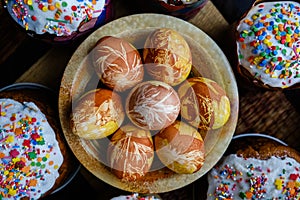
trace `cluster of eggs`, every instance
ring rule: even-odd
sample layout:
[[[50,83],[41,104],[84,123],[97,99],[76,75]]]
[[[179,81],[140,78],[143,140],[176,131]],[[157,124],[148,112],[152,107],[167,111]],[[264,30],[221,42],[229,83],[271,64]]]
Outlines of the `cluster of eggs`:
[[[141,53],[129,42],[123,39],[112,36],[106,36],[98,40],[90,55],[96,73],[105,87],[90,91],[80,97],[74,106],[71,116],[71,127],[74,134],[86,139],[100,139],[111,135],[107,156],[112,172],[121,179],[134,180],[144,176],[151,168],[155,153],[164,165],[176,173],[194,173],[201,168],[205,160],[204,143],[198,129],[218,129],[226,123],[230,114],[230,102],[223,88],[214,81],[203,77],[189,77],[192,67],[192,55],[188,44],[182,35],[172,29],[164,28],[159,28],[150,33],[146,39]]]

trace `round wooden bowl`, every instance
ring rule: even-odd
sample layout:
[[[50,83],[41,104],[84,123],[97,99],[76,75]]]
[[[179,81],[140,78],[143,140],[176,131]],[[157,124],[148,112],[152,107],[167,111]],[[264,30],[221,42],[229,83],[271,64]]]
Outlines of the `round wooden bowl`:
[[[61,124],[66,138],[72,150],[80,162],[93,174],[101,180],[117,188],[128,191],[143,193],[159,193],[171,191],[185,186],[193,182],[202,176],[213,167],[223,154],[227,148],[231,140],[236,127],[238,114],[238,93],[236,81],[230,65],[224,54],[212,39],[197,27],[181,19],[166,15],[158,14],[138,14],[121,18],[113,21],[103,26],[90,35],[77,49],[67,65],[61,83],[59,95],[59,111]],[[70,114],[72,110],[72,103],[76,101],[82,94],[99,86],[99,81],[89,59],[89,53],[100,38],[108,35],[122,38],[133,44],[138,50],[142,49],[146,38],[151,31],[163,27],[173,29],[181,34],[186,40],[191,48],[193,63],[192,74],[209,78],[217,82],[226,92],[231,104],[231,109],[230,118],[224,126],[218,129],[209,131],[202,134],[205,144],[205,161],[203,167],[198,171],[192,174],[178,174],[168,169],[158,162],[154,161],[152,169],[141,180],[128,182],[120,180],[111,172],[106,160],[106,152],[109,138],[105,138],[96,140],[88,140],[80,138],[72,133],[70,126]]]

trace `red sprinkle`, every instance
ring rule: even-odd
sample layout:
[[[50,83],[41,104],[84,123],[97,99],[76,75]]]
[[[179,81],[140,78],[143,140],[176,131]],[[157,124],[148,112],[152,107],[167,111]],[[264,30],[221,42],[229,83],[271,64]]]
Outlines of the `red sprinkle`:
[[[37,17],[33,15],[32,17],[31,15],[31,19],[34,21],[38,20],[37,19]]]

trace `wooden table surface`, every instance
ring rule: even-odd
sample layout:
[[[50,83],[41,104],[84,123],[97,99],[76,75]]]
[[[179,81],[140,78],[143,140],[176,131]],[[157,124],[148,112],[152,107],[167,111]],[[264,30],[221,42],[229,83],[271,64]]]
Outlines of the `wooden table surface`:
[[[54,45],[35,40],[16,28],[10,23],[6,23],[7,17],[5,12],[1,8],[0,17],[0,64],[1,70],[0,87],[6,86],[15,82],[30,82],[42,84],[51,88],[58,92],[60,84],[66,65],[79,44],[61,45]],[[298,142],[300,138],[299,129],[300,131],[300,109],[298,101],[300,94],[298,90],[288,91],[273,91],[260,89],[246,83],[236,74],[239,91],[239,117],[235,134],[239,134],[249,132],[255,132],[266,133],[276,137],[284,141],[291,146],[299,150],[299,146]],[[205,7],[193,18],[188,21],[201,29],[206,33],[218,44],[225,54],[232,66],[233,71],[235,72],[235,58],[233,30],[235,24],[229,24],[210,0]],[[82,167],[79,174],[75,178],[67,187],[46,199],[62,199],[70,195],[74,195],[78,198],[107,199],[117,194],[125,194],[126,192],[115,189],[97,179]],[[113,0],[116,18],[140,12],[142,11],[138,8],[129,7],[128,0]],[[173,193],[178,193],[178,199],[190,199],[195,197],[194,192],[197,191],[192,184],[181,189],[163,195],[164,199],[174,199]]]

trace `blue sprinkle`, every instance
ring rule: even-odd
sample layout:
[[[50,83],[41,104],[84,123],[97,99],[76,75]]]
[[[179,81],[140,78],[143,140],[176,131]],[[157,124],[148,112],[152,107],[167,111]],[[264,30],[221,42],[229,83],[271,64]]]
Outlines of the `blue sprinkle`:
[[[258,12],[262,12],[263,10],[264,9],[259,9]]]
[[[277,50],[275,50],[272,52],[275,57],[278,53]]]
[[[262,45],[258,45],[257,48],[259,50],[263,50],[263,46]]]
[[[267,54],[271,53],[271,50],[270,49],[266,49],[265,51]]]
[[[258,50],[257,49],[253,49],[252,52],[254,54],[258,54]]]
[[[281,70],[283,67],[281,65],[277,65],[276,68],[276,70]]]
[[[272,26],[275,24],[274,21],[271,21],[270,24]]]
[[[282,19],[284,17],[282,16],[284,15],[280,14],[279,13],[278,18]]]
[[[269,31],[273,30],[273,27],[271,26],[267,26],[267,30]]]
[[[290,3],[289,6],[292,10],[294,8],[294,4]]]
[[[263,37],[265,36],[261,35],[259,37],[258,35],[258,40],[263,40],[265,38]]]
[[[285,36],[286,34],[287,33],[283,31],[281,32],[280,33],[281,36]]]
[[[266,62],[268,61],[264,60],[260,62],[259,66],[263,66],[262,67],[266,65],[268,63]]]
[[[293,31],[297,34],[300,32],[298,28],[297,28]]]

